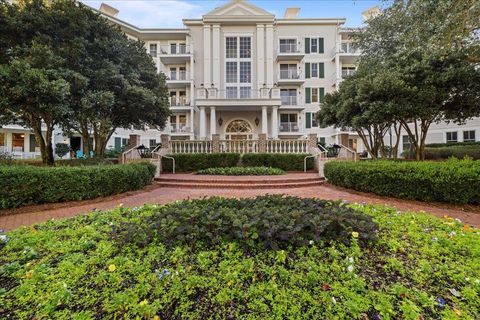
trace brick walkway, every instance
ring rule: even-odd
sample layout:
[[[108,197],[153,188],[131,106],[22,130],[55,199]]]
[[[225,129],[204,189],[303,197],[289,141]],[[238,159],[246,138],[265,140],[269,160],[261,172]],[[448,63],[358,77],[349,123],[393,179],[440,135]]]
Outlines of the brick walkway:
[[[199,198],[207,196],[244,197],[251,197],[268,194],[283,194],[304,197],[315,197],[334,200],[343,199],[350,202],[364,202],[374,204],[384,204],[393,206],[402,211],[418,211],[423,210],[440,217],[447,215],[461,220],[480,228],[480,206],[457,206],[445,204],[419,202],[382,197],[363,193],[349,191],[326,184],[312,187],[289,189],[230,190],[218,189],[193,189],[161,188],[150,186],[143,190],[96,200],[52,205],[47,205],[28,207],[15,210],[0,212],[0,229],[8,230],[45,221],[54,218],[63,218],[89,212],[95,209],[105,210],[113,208],[121,204],[132,207],[147,204],[162,204],[177,200],[192,198]]]

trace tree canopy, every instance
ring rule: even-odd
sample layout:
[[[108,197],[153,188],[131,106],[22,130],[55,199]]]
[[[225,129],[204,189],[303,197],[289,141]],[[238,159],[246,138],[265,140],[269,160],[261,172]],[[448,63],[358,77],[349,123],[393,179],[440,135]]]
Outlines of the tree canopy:
[[[32,115],[26,113],[25,104],[17,93],[20,89],[26,98],[36,96],[36,99],[28,99],[32,106],[29,110],[45,110],[40,114],[35,115],[47,130],[46,136],[50,136],[54,125],[60,125],[66,132],[77,131],[81,134],[85,143],[85,154],[93,150],[92,137],[96,156],[103,156],[107,141],[117,128],[130,128],[134,126],[149,126],[162,128],[169,114],[168,101],[168,91],[165,84],[165,76],[158,73],[151,57],[147,54],[143,43],[129,39],[119,28],[89,8],[73,0],[62,0],[51,2],[39,0],[30,0],[11,5],[0,1],[0,19],[5,22],[0,27],[0,67],[2,79],[0,105],[0,119],[4,122],[20,122],[33,129],[38,142],[49,139],[36,131],[32,123],[26,120]],[[19,64],[26,68],[34,68],[36,74],[45,73],[43,86],[53,90],[34,90],[26,87],[26,76],[15,78],[15,68],[19,69]],[[42,157],[45,162],[53,163],[53,153],[47,149],[52,147],[51,144],[44,149],[41,143]],[[59,81],[64,85],[60,93],[56,91],[52,81]],[[44,58],[46,51],[48,59]]]

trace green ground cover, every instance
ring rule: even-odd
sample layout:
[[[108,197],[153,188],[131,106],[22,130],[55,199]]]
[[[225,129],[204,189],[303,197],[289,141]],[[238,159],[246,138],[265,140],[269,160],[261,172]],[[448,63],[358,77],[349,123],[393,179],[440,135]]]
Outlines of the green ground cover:
[[[228,199],[216,198],[176,202],[162,206],[151,205],[139,208],[119,208],[106,212],[99,211],[65,220],[58,220],[16,230],[1,238],[0,251],[0,318],[7,319],[300,319],[477,319],[480,312],[480,231],[453,219],[440,219],[424,213],[399,212],[388,207],[276,196],[264,196],[253,199]]]

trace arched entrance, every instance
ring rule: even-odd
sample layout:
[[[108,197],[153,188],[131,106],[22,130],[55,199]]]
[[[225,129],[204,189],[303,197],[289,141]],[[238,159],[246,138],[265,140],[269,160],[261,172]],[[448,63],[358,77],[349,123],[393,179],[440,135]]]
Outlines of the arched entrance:
[[[235,119],[230,122],[226,127],[225,131],[225,135],[226,139],[231,140],[248,140],[253,139],[253,131],[251,126],[246,120],[240,119]]]

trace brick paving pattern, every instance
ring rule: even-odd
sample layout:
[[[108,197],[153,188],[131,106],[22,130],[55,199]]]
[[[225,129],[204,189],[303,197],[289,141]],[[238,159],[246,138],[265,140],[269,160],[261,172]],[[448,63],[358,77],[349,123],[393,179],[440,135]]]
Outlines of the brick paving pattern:
[[[315,197],[325,199],[338,200],[342,199],[351,202],[364,202],[372,204],[383,204],[393,206],[402,211],[425,211],[440,217],[447,215],[454,218],[458,218],[465,222],[480,228],[480,206],[458,206],[446,204],[430,203],[397,199],[356,192],[336,187],[327,183],[322,185],[308,187],[285,189],[245,189],[241,190],[227,189],[194,189],[174,188],[150,186],[143,190],[91,201],[84,201],[54,205],[46,205],[29,207],[8,211],[4,210],[0,212],[0,229],[9,230],[23,226],[27,226],[55,218],[55,219],[69,217],[90,212],[94,209],[106,210],[116,207],[121,204],[128,207],[139,206],[145,204],[163,204],[177,200],[197,198],[208,196],[241,197],[253,197],[268,194],[281,194],[304,197]],[[288,176],[300,177],[305,174],[289,174]],[[240,180],[249,178],[243,177],[228,177]],[[204,175],[204,179],[213,179]],[[281,175],[272,179],[281,179]]]

